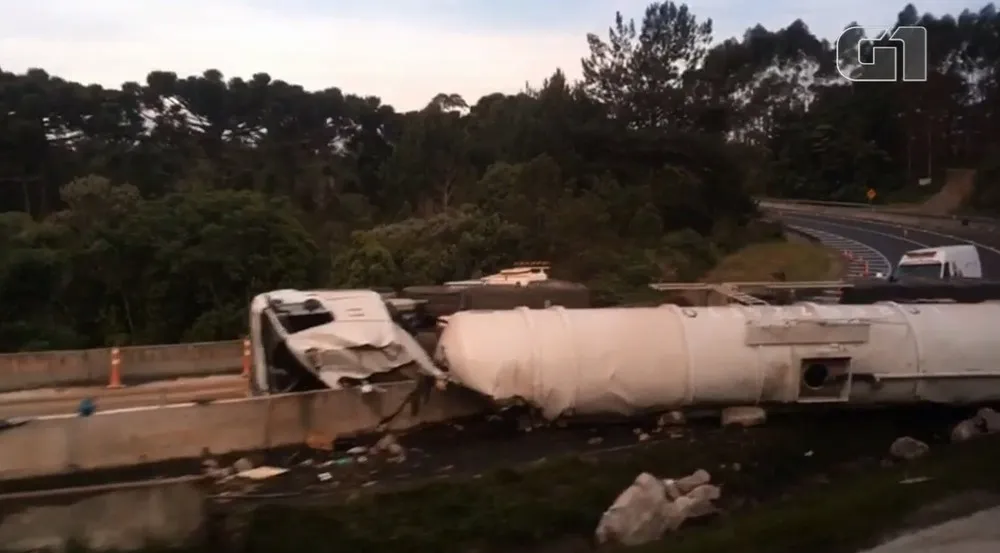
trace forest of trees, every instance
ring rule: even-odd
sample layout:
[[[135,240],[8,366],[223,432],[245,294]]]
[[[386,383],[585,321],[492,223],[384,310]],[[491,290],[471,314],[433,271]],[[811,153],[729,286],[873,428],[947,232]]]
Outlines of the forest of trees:
[[[459,94],[441,93],[420,111],[401,113],[373,97],[359,97],[335,88],[312,92],[264,73],[227,79],[216,69],[188,78],[160,69],[116,89],[65,81],[38,68],[21,74],[0,71],[0,351],[228,339],[243,333],[248,298],[260,291],[277,288],[389,286],[463,278],[521,259],[550,259],[565,276],[607,288],[640,286],[654,279],[695,279],[727,252],[774,235],[776,229],[757,221],[753,195],[863,201],[865,189],[877,185],[881,198],[913,198],[917,180],[955,167],[978,168],[977,209],[1000,211],[1000,17],[993,6],[950,16],[923,16],[911,5],[899,12],[897,25],[920,24],[929,28],[929,82],[851,84],[837,74],[833,45],[812,35],[802,20],[779,30],[749,29],[742,38],[714,43],[711,23],[673,2],[656,2],[635,22],[618,15],[607,36],[580,37],[590,45],[581,82],[569,82],[559,69],[539,87],[514,95],[492,94],[469,106]]]

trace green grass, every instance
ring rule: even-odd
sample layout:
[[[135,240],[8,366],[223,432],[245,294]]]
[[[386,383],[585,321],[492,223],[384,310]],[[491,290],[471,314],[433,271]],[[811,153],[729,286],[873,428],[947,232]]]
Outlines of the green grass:
[[[846,553],[874,545],[879,537],[900,526],[906,517],[923,505],[968,490],[1000,491],[1000,481],[995,474],[995,468],[1000,459],[1000,439],[992,438],[935,452],[925,459],[909,464],[815,487],[791,498],[752,511],[712,527],[703,527],[681,532],[661,542],[634,549],[635,553],[710,553],[736,551],[743,553]],[[927,477],[928,481],[911,484],[900,484],[903,479],[916,476]]]
[[[803,241],[761,243],[750,245],[722,259],[719,264],[700,280],[707,282],[771,281],[775,272],[784,272],[787,281],[813,281],[840,280],[843,270],[843,260],[840,253],[815,243]]]

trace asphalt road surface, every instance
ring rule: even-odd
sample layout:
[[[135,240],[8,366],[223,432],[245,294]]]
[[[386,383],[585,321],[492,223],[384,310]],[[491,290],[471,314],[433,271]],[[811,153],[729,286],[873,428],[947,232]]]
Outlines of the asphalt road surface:
[[[1000,507],[981,511],[972,515],[927,528],[899,538],[863,553],[994,553],[1000,551]]]
[[[164,380],[116,389],[108,389],[104,387],[90,387],[28,390],[0,394],[0,420],[76,413],[83,399],[88,397],[99,411],[136,407],[242,398],[248,395],[247,381],[238,375],[220,375],[211,377]]]
[[[913,249],[961,244],[972,244],[977,246],[982,264],[984,278],[1000,279],[1000,235],[993,235],[980,231],[957,229],[948,231],[924,229],[882,222],[854,219],[838,216],[785,212],[780,217],[782,221],[807,230],[811,229],[839,236],[865,245],[877,251],[895,265],[905,252]]]

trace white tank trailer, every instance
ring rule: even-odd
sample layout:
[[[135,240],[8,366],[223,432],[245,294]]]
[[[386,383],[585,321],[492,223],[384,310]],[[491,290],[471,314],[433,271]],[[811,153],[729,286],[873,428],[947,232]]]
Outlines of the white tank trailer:
[[[435,360],[450,373],[450,378],[502,404],[520,401],[538,407],[547,418],[578,415],[623,414],[697,406],[808,403],[903,404],[925,402],[960,404],[1000,400],[1000,301],[971,304],[900,304],[888,302],[869,305],[821,305],[807,302],[788,306],[681,307],[674,305],[645,308],[568,309],[561,308],[458,312],[452,316],[435,351]]]

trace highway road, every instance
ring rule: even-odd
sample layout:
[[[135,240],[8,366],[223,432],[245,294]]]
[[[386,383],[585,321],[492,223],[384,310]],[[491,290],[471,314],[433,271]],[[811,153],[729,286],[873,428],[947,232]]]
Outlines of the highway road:
[[[790,211],[780,213],[780,220],[801,229],[819,231],[819,238],[824,239],[823,233],[837,236],[863,245],[884,257],[894,266],[905,252],[914,249],[959,244],[972,244],[976,246],[981,258],[985,278],[1000,279],[1000,236],[994,236],[984,232],[958,228],[949,231],[924,229],[890,223],[855,219],[839,216],[798,213]],[[830,247],[839,247],[836,243]]]
[[[219,376],[158,381],[140,385],[113,389],[97,387],[27,390],[0,394],[0,420],[76,413],[83,398],[91,398],[97,410],[109,410],[151,405],[161,405],[198,402],[246,397],[248,392],[247,381],[236,374]]]
[[[1000,551],[1000,513],[1000,508],[992,508],[967,516],[924,529],[896,539],[863,553],[992,553]]]

